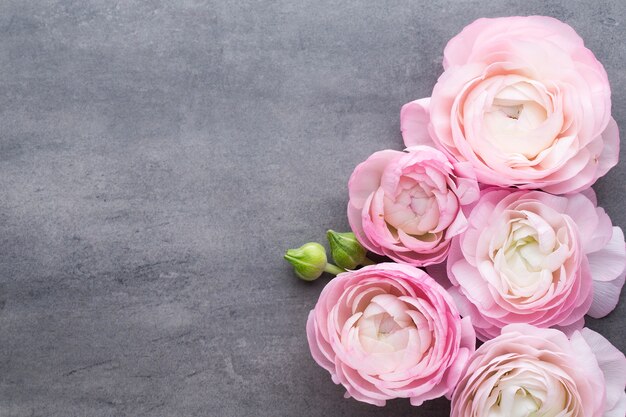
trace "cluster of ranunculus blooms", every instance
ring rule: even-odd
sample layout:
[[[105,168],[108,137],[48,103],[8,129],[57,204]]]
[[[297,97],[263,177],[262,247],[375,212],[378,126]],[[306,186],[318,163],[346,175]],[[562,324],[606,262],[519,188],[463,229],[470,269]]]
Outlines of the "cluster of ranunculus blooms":
[[[585,327],[585,315],[601,319],[617,305],[626,274],[626,247],[623,233],[597,204],[591,185],[619,161],[619,132],[611,113],[610,85],[602,65],[570,26],[547,16],[478,19],[450,41],[444,50],[443,71],[430,96],[404,105],[399,116],[406,150],[380,150],[356,167],[349,181],[348,219],[353,232],[328,234],[334,264],[328,263],[324,247],[314,242],[286,252],[299,277],[312,281],[325,272],[338,275],[326,285],[305,326],[313,359],[330,373],[333,381],[346,387],[346,397],[381,406],[389,399],[408,398],[413,406],[444,395],[451,400],[451,415],[460,417],[549,416],[592,417],[624,417],[626,413],[626,357],[603,336]],[[377,265],[366,257],[368,251],[390,259]],[[476,338],[485,343],[476,349]]]

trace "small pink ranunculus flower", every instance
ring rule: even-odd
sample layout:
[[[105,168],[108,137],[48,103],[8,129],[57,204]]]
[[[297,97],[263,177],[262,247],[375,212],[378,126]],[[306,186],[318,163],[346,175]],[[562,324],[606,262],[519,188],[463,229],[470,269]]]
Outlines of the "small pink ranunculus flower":
[[[570,338],[558,330],[538,328],[527,324],[513,324],[504,328],[501,335],[480,346],[471,358],[452,397],[451,417],[521,417],[526,416],[565,417],[623,417],[626,413],[626,357],[601,335],[587,328],[574,332]]]
[[[348,218],[352,229],[360,243],[370,251],[389,257],[397,262],[419,266],[443,262],[448,254],[451,238],[466,230],[466,220],[461,207],[475,201],[479,195],[479,188],[469,164],[453,163],[441,152],[432,147],[416,146],[404,152],[389,150],[376,152],[354,170],[349,182]]]
[[[401,125],[406,146],[433,142],[454,160],[471,162],[479,182],[500,186],[540,189],[557,194],[583,191],[617,163],[619,155],[619,134],[616,122],[611,117],[610,85],[604,68],[571,27],[553,18],[540,16],[478,19],[449,41],[444,52],[444,71],[433,90],[431,98],[414,101],[405,105],[401,113]]]
[[[424,401],[451,393],[468,358],[475,349],[475,334],[468,318],[462,319],[446,291],[422,270],[406,265],[383,263],[340,274],[325,287],[314,309],[310,312],[307,324],[307,336],[312,355],[316,362],[330,373],[334,382],[343,385],[347,391],[346,396],[382,407],[388,399],[409,398],[412,405],[419,405]]]
[[[567,333],[584,327],[584,314],[597,318],[605,316],[616,307],[626,272],[626,250],[623,231],[618,227],[613,227],[607,214],[597,204],[592,188],[583,194],[556,196],[540,191],[492,189],[485,190],[469,215],[467,232],[453,241],[447,265],[448,277],[453,285],[449,290],[463,316],[471,316],[478,337],[484,341],[500,334],[500,329],[509,323],[528,323],[541,327],[558,327]]]

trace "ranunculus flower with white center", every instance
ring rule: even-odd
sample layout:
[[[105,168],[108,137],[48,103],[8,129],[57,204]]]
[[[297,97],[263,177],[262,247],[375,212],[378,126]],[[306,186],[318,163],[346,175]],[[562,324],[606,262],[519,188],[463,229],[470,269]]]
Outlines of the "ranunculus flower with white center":
[[[366,249],[381,255],[385,255],[398,262],[419,266],[443,262],[448,254],[451,238],[466,230],[466,220],[462,207],[473,202],[479,197],[479,188],[469,164],[453,163],[441,152],[431,147],[417,146],[403,152],[391,150],[376,152],[354,170],[349,182],[349,195],[348,216],[351,227],[357,238]]]
[[[564,333],[554,329],[544,329],[525,324],[514,324],[504,328],[501,335],[483,344],[472,356],[452,397],[451,417],[529,417],[533,416],[554,417],[622,417],[626,414],[626,357],[601,335],[587,328],[577,331],[568,339]]]
[[[423,271],[410,266],[391,263],[383,263],[337,275],[323,290],[315,307],[310,313],[307,324],[307,335],[312,355],[316,362],[330,373],[334,382],[343,385],[347,391],[346,396],[382,407],[389,398],[409,398],[412,405],[419,405],[424,401],[451,393],[468,358],[475,349],[475,333],[468,318],[461,319],[447,291]]]
[[[557,194],[576,192],[587,188],[617,163],[619,155],[619,134],[616,122],[611,117],[610,85],[604,68],[571,27],[553,18],[540,16],[480,19],[469,25],[449,42],[444,51],[444,72],[435,86],[431,97],[406,104],[401,111],[401,125],[406,146],[433,143],[455,160],[471,162],[479,181],[486,184],[543,190]]]
[[[490,339],[500,334],[500,329],[510,323],[528,323],[541,327],[557,326],[567,333],[584,327],[584,314],[597,318],[607,315],[617,304],[626,273],[626,250],[623,231],[618,227],[613,227],[609,218],[603,209],[596,206],[595,193],[590,189],[584,194],[557,196],[539,191],[493,189],[485,190],[469,215],[467,232],[453,241],[447,265],[448,277],[453,285],[449,290],[463,316],[471,316],[478,337],[482,340]]]

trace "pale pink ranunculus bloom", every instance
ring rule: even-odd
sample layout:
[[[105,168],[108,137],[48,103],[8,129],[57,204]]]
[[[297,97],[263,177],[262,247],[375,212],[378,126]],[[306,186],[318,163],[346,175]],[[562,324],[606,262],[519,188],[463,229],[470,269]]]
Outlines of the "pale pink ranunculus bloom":
[[[474,352],[452,397],[451,417],[521,417],[530,416],[559,417],[623,417],[626,413],[626,359],[623,354],[601,335],[587,328],[574,332],[569,339],[564,333],[554,329],[545,329],[526,324],[513,324],[505,327],[501,335],[485,343]]]
[[[360,243],[369,250],[381,255],[385,255],[398,262],[418,266],[443,262],[448,254],[451,238],[465,231],[466,223],[463,207],[475,201],[479,195],[479,187],[469,164],[452,162],[439,150],[425,146],[415,146],[404,152],[392,150],[378,151],[356,167],[349,181],[348,219],[352,229]]]
[[[420,405],[423,401],[451,394],[465,364],[475,347],[475,333],[468,318],[461,319],[449,294],[422,270],[410,266],[393,263],[382,263],[340,274],[325,286],[314,309],[309,314],[307,325],[307,336],[312,356],[318,364],[330,373],[334,382],[343,385],[347,389],[346,397],[380,406],[385,405],[386,400],[397,398],[409,398],[412,405]]]
[[[501,189],[484,190],[468,216],[468,227],[465,233],[453,241],[447,264],[448,278],[453,285],[449,290],[463,316],[470,316],[479,339],[487,340],[500,334],[500,329],[509,323],[528,323],[541,327],[558,327],[568,334],[583,327],[585,314],[598,318],[605,316],[616,307],[626,272],[626,248],[622,229],[612,226],[611,221],[603,209],[598,207],[593,190],[589,189],[583,194],[557,196],[540,191]]]
[[[515,186],[526,189],[540,189],[557,194],[576,192],[586,189],[617,163],[619,155],[619,134],[617,124],[611,117],[611,98],[609,82],[604,68],[571,27],[551,17],[531,16],[478,19],[447,43],[444,53],[444,71],[433,90],[432,97],[408,103],[401,110],[401,126],[406,146],[433,143],[455,160],[471,162],[479,182],[499,186]]]

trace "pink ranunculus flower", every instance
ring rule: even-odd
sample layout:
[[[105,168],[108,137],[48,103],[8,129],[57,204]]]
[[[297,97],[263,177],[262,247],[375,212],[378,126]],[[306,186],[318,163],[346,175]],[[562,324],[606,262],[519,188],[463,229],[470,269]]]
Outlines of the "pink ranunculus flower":
[[[475,201],[479,195],[479,187],[469,164],[453,163],[441,152],[432,147],[416,146],[404,152],[389,150],[376,152],[354,170],[349,182],[348,218],[352,229],[360,243],[369,250],[381,255],[385,255],[398,262],[418,266],[443,262],[448,254],[451,238],[463,232],[466,227],[466,219],[462,207]]]
[[[539,16],[478,19],[450,41],[444,51],[444,72],[435,86],[431,97],[406,104],[400,113],[403,136],[407,146],[432,143],[456,160],[471,162],[479,182],[500,186],[515,186],[526,189],[540,189],[557,194],[576,192],[586,189],[617,163],[619,155],[619,134],[616,122],[611,117],[610,85],[604,68],[571,27],[553,18]]]
[[[453,242],[447,264],[448,277],[453,285],[449,290],[463,316],[471,316],[478,337],[483,341],[495,337],[505,325],[512,323],[528,323],[541,327],[558,327],[568,334],[583,327],[585,313],[599,319],[615,309],[626,273],[626,247],[622,230],[618,227],[613,227],[608,216],[602,208],[598,208],[592,188],[583,194],[557,196],[539,191],[500,189],[484,190],[468,217],[468,230]]]
[[[347,390],[346,397],[381,406],[385,405],[386,400],[397,398],[409,398],[412,405],[419,405],[424,401],[451,393],[468,358],[475,349],[475,333],[468,318],[462,319],[446,291],[422,270],[406,265],[383,263],[340,274],[325,287],[314,309],[310,312],[307,324],[307,335],[312,356],[319,365],[327,370],[336,384],[342,384]]]
[[[483,344],[472,356],[452,397],[451,417],[520,417],[531,416],[560,417],[623,417],[626,413],[626,359],[623,354],[601,335],[587,328],[574,332],[570,338],[558,330],[538,328],[527,324],[512,324],[504,328],[501,335]]]

